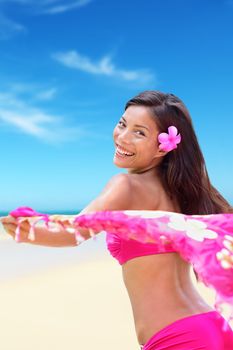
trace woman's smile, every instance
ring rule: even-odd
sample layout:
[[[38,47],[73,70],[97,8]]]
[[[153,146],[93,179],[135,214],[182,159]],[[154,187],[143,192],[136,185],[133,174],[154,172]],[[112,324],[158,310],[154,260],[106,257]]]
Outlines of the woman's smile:
[[[123,168],[127,168],[131,171],[136,169],[141,170],[158,162],[159,161],[155,159],[158,147],[157,142],[157,136],[158,132],[156,124],[146,107],[140,106],[130,106],[124,113],[120,120],[117,124],[113,132],[113,136],[115,147],[114,161],[115,165]]]
[[[117,143],[116,146],[115,156],[120,158],[124,158],[131,157],[135,155],[135,153],[131,152],[130,152],[119,145]]]

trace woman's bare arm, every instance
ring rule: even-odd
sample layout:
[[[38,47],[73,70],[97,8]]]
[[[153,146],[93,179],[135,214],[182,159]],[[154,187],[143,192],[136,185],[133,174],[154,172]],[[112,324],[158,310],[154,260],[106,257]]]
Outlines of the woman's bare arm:
[[[78,215],[97,211],[112,210],[130,210],[132,192],[130,180],[127,174],[119,174],[110,179],[110,180],[104,188],[100,195],[87,205]],[[53,247],[59,247],[76,246],[77,244],[75,234],[70,233],[61,228],[58,232],[55,233],[50,231],[45,227],[35,227],[35,238],[33,241],[28,238],[28,234],[30,226],[28,222],[26,221],[20,225],[20,242]],[[17,225],[16,221],[13,217],[9,216],[1,220],[6,232],[14,238]],[[85,240],[91,237],[89,230],[87,229],[80,228],[79,231]]]

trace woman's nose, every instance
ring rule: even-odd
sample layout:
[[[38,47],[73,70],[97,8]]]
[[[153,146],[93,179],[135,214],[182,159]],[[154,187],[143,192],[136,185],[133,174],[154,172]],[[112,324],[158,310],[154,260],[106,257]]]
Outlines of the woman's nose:
[[[118,136],[118,140],[123,143],[128,144],[126,143],[130,143],[131,138],[130,133],[126,130],[122,131],[121,132]]]

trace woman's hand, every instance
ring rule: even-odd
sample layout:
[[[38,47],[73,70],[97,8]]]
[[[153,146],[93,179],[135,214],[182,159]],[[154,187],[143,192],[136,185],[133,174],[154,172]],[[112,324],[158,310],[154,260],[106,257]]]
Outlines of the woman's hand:
[[[17,219],[11,216],[7,216],[3,218],[2,217],[1,221],[4,228],[7,233],[14,239],[15,239],[16,235],[16,231],[18,224]],[[28,236],[30,227],[29,223],[25,218],[25,221],[21,222],[20,225],[20,242],[27,242],[28,240]]]
[[[46,225],[40,226],[34,226],[33,233],[34,234],[30,233],[31,224],[30,223],[30,218],[20,218],[20,221],[11,216],[6,216],[8,217],[1,218],[2,225],[7,233],[19,242],[52,247],[60,247],[77,246],[75,231],[72,227],[68,220],[64,219],[63,225],[54,225],[57,227],[47,227]],[[19,226],[19,233],[17,233],[17,226]],[[70,228],[71,230],[67,230]],[[84,238],[86,239],[90,237]]]
[[[47,225],[39,226],[34,226],[30,218],[23,218],[17,219],[9,215],[9,216],[0,219],[5,230],[10,236],[18,242],[27,243],[46,246],[56,247],[60,247],[75,246],[83,241],[89,239],[93,235],[98,233],[85,228],[80,228],[72,223],[73,216],[52,215],[50,218],[51,221]],[[78,229],[79,234],[80,235],[76,234]]]

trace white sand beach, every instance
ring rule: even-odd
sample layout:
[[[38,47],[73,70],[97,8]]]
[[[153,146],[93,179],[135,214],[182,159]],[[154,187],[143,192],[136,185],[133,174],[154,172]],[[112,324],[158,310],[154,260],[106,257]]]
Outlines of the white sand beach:
[[[138,349],[128,297],[122,284],[120,268],[110,259],[99,259],[99,260],[63,267],[55,268],[29,276],[6,282],[0,284],[0,326],[1,330],[0,347],[5,350],[48,350],[52,349],[61,350],[67,349],[71,350],[82,349],[109,349],[116,350],[120,347],[127,349]]]
[[[49,350],[53,349],[60,350],[68,349],[73,350],[88,350],[99,349],[104,350],[139,349],[134,328],[130,303],[121,278],[121,268],[106,252],[99,256],[92,256],[84,261],[67,261],[62,265],[50,266],[41,270],[29,271],[23,275],[15,276],[0,282],[0,327],[1,331],[0,348],[6,350]],[[200,284],[199,289],[209,303],[213,304],[213,293]],[[21,247],[12,241],[11,246]],[[75,254],[79,254],[78,249]]]

